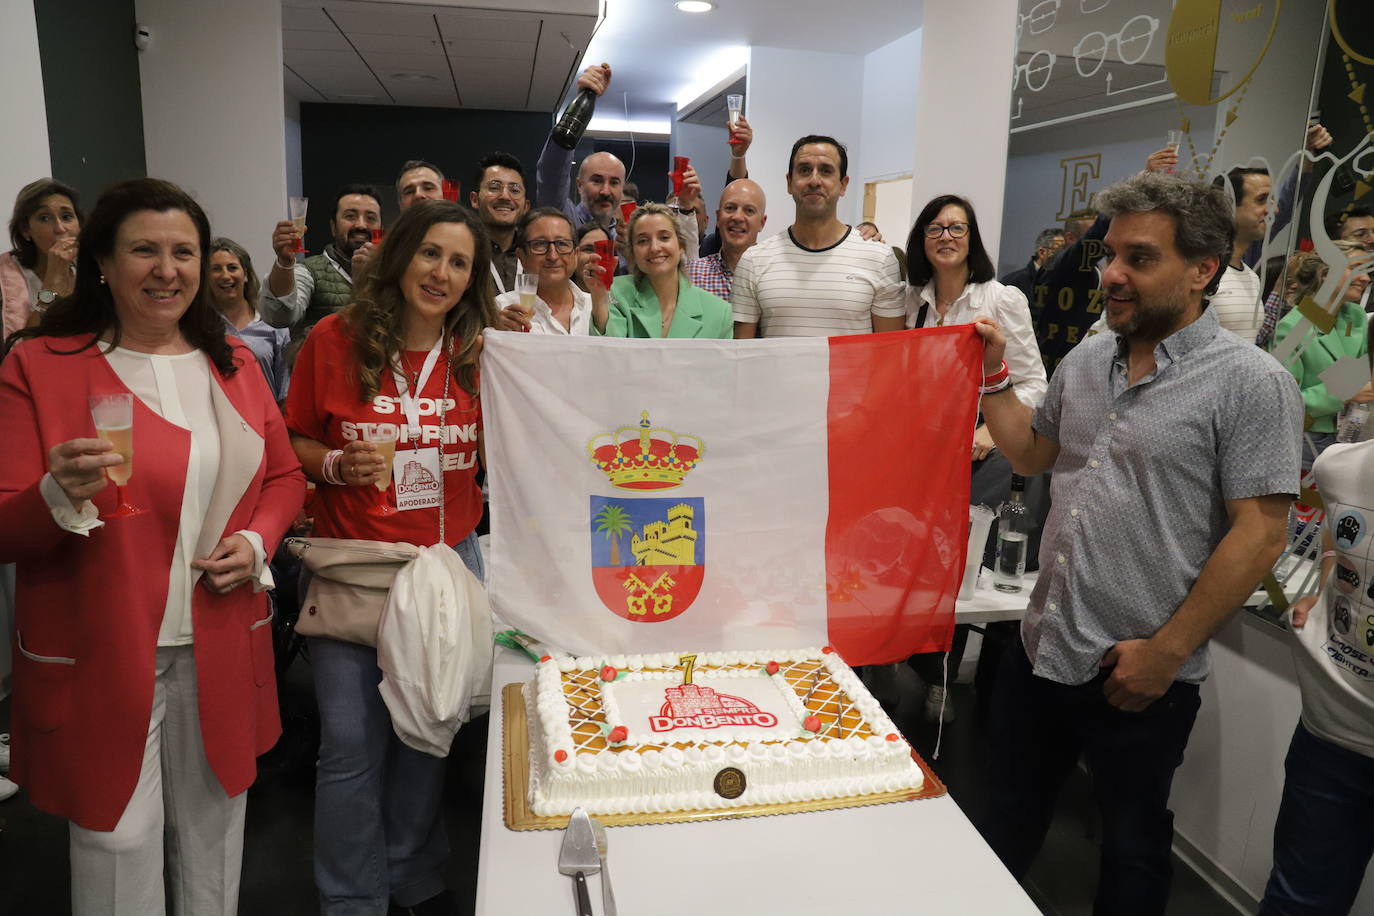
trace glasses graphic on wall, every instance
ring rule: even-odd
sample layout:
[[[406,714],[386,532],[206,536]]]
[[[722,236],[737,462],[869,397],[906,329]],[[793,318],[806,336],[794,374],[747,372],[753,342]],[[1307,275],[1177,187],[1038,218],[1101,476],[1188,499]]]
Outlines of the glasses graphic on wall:
[[[1090,14],[1098,12],[1110,5],[1111,0],[1079,0],[1079,10],[1081,14]]]
[[[1018,42],[1024,33],[1036,35],[1049,31],[1056,23],[1062,0],[1042,0],[1025,13],[1018,13],[1017,34]]]
[[[1109,35],[1101,31],[1095,31],[1085,34],[1074,47],[1075,67],[1080,77],[1090,78],[1100,70],[1113,43],[1116,45],[1117,58],[1125,65],[1137,65],[1148,53],[1160,24],[1160,19],[1141,14],[1126,21],[1117,33]]]
[[[1025,88],[1030,91],[1037,92],[1043,90],[1048,83],[1057,60],[1056,55],[1050,51],[1041,49],[1030,56],[1025,63],[1016,65],[1014,69],[1013,91],[1020,88],[1024,75]]]

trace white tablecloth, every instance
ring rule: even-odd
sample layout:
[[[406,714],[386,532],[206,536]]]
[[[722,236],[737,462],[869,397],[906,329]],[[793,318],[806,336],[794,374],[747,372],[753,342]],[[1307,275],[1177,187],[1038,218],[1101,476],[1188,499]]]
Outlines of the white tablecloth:
[[[665,825],[608,828],[609,861],[619,912],[628,916],[656,916],[780,912],[793,914],[920,913],[924,916],[1038,916],[1039,912],[993,854],[953,800],[948,796],[935,799],[804,814]],[[498,647],[493,679],[476,912],[482,916],[574,913],[571,880],[556,871],[562,831],[511,831],[504,825],[501,691],[506,684],[529,679],[534,668],[524,655]],[[588,881],[595,914],[603,916],[597,877]]]

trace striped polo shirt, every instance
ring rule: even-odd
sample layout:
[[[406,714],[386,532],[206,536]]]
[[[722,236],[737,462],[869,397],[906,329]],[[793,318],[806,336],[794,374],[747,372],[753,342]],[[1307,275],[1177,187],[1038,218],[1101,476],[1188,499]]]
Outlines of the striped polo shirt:
[[[797,244],[790,229],[747,249],[736,267],[731,299],[734,321],[757,324],[760,337],[837,336],[872,332],[872,317],[905,317],[905,295],[898,264],[890,246],[864,240],[850,228],[837,243],[817,251]]]

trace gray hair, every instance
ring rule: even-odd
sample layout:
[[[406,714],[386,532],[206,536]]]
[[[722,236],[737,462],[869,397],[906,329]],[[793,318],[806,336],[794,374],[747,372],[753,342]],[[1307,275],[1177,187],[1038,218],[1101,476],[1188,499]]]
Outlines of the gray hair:
[[[1143,172],[1099,192],[1097,203],[1100,211],[1111,217],[1127,213],[1163,212],[1174,220],[1174,246],[1187,261],[1197,261],[1212,255],[1219,257],[1219,266],[1204,292],[1205,297],[1214,293],[1232,254],[1235,236],[1234,206],[1224,191],[1211,185],[1154,172]]]
[[[1034,248],[1037,249],[1050,247],[1056,239],[1063,237],[1064,229],[1057,227],[1048,227],[1040,231],[1035,240]]]

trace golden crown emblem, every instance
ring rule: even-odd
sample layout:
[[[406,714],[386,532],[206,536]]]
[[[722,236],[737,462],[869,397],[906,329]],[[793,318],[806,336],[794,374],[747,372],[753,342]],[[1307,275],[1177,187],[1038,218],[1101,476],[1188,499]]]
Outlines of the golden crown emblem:
[[[680,486],[686,476],[700,461],[704,453],[704,442],[698,437],[651,426],[648,412],[643,410],[638,426],[623,426],[610,433],[601,433],[589,441],[587,448],[590,460],[597,465],[615,487],[634,490],[655,490]]]

